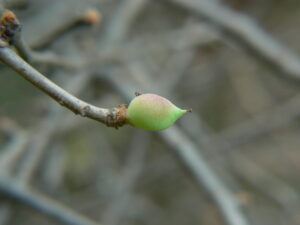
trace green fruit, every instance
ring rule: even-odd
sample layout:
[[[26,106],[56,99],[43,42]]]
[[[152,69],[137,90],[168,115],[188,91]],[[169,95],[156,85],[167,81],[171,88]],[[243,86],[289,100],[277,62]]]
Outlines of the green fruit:
[[[136,127],[141,128],[146,130],[157,131],[163,130],[169,127],[178,119],[187,112],[190,110],[183,110],[177,107],[168,100],[160,96],[153,94],[143,94],[134,98],[130,103],[127,110],[127,119],[128,123]]]

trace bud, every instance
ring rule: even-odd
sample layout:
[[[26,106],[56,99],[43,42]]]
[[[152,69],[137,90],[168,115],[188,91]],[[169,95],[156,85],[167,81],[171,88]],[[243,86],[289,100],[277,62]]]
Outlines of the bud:
[[[157,95],[153,94],[142,94],[134,98],[130,103],[127,110],[127,119],[128,123],[134,126],[142,129],[154,131],[158,131],[163,130],[171,126],[173,123],[187,112],[189,112],[192,110],[183,110],[179,108],[173,104],[167,99]]]

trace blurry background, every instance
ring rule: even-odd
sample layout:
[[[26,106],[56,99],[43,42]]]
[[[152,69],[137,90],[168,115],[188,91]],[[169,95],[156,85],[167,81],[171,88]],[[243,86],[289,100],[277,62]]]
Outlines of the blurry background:
[[[184,158],[185,147],[204,158],[205,163],[221,183],[218,188],[227,190],[232,194],[230,199],[240,205],[240,212],[249,224],[262,225],[300,225],[300,152],[299,123],[300,107],[298,58],[292,51],[300,50],[299,38],[300,2],[296,0],[186,0],[171,0],[165,1],[143,0],[2,0],[3,6],[13,10],[23,25],[22,35],[29,46],[43,54],[55,54],[60,60],[33,60],[32,64],[41,72],[71,93],[90,103],[107,108],[129,103],[135,91],[155,93],[166,97],[181,108],[193,108],[193,113],[182,117],[170,131],[148,132],[125,126],[117,130],[75,115],[52,100],[7,67],[0,65],[0,173],[9,168],[14,180],[30,183],[30,187],[46,195],[101,224],[108,225],[126,224],[177,225],[199,224],[210,225],[230,224],[224,217],[220,205],[216,203],[213,191],[207,190],[206,180],[191,172],[190,162]],[[4,179],[0,180],[0,225],[64,224],[29,206],[28,200],[8,195]],[[70,66],[65,61],[74,62]],[[274,48],[281,51],[267,50]]]

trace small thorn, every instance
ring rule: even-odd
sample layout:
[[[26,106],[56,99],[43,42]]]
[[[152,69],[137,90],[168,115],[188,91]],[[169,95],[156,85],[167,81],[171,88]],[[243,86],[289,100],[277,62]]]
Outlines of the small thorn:
[[[139,96],[143,94],[139,92],[135,92],[135,96]]]
[[[186,111],[190,113],[192,112],[192,109],[187,109]]]

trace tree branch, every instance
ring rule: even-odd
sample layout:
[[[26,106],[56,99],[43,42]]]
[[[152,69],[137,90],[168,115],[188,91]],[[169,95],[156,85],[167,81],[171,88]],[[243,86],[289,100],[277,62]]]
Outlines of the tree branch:
[[[48,79],[32,67],[21,58],[13,51],[7,47],[0,47],[0,60],[5,64],[10,67],[20,75],[34,85],[44,92],[60,104],[74,112],[74,113],[100,122],[108,126],[117,128],[126,124],[125,107],[121,107],[109,109],[97,107],[81,100],[72,95]]]

